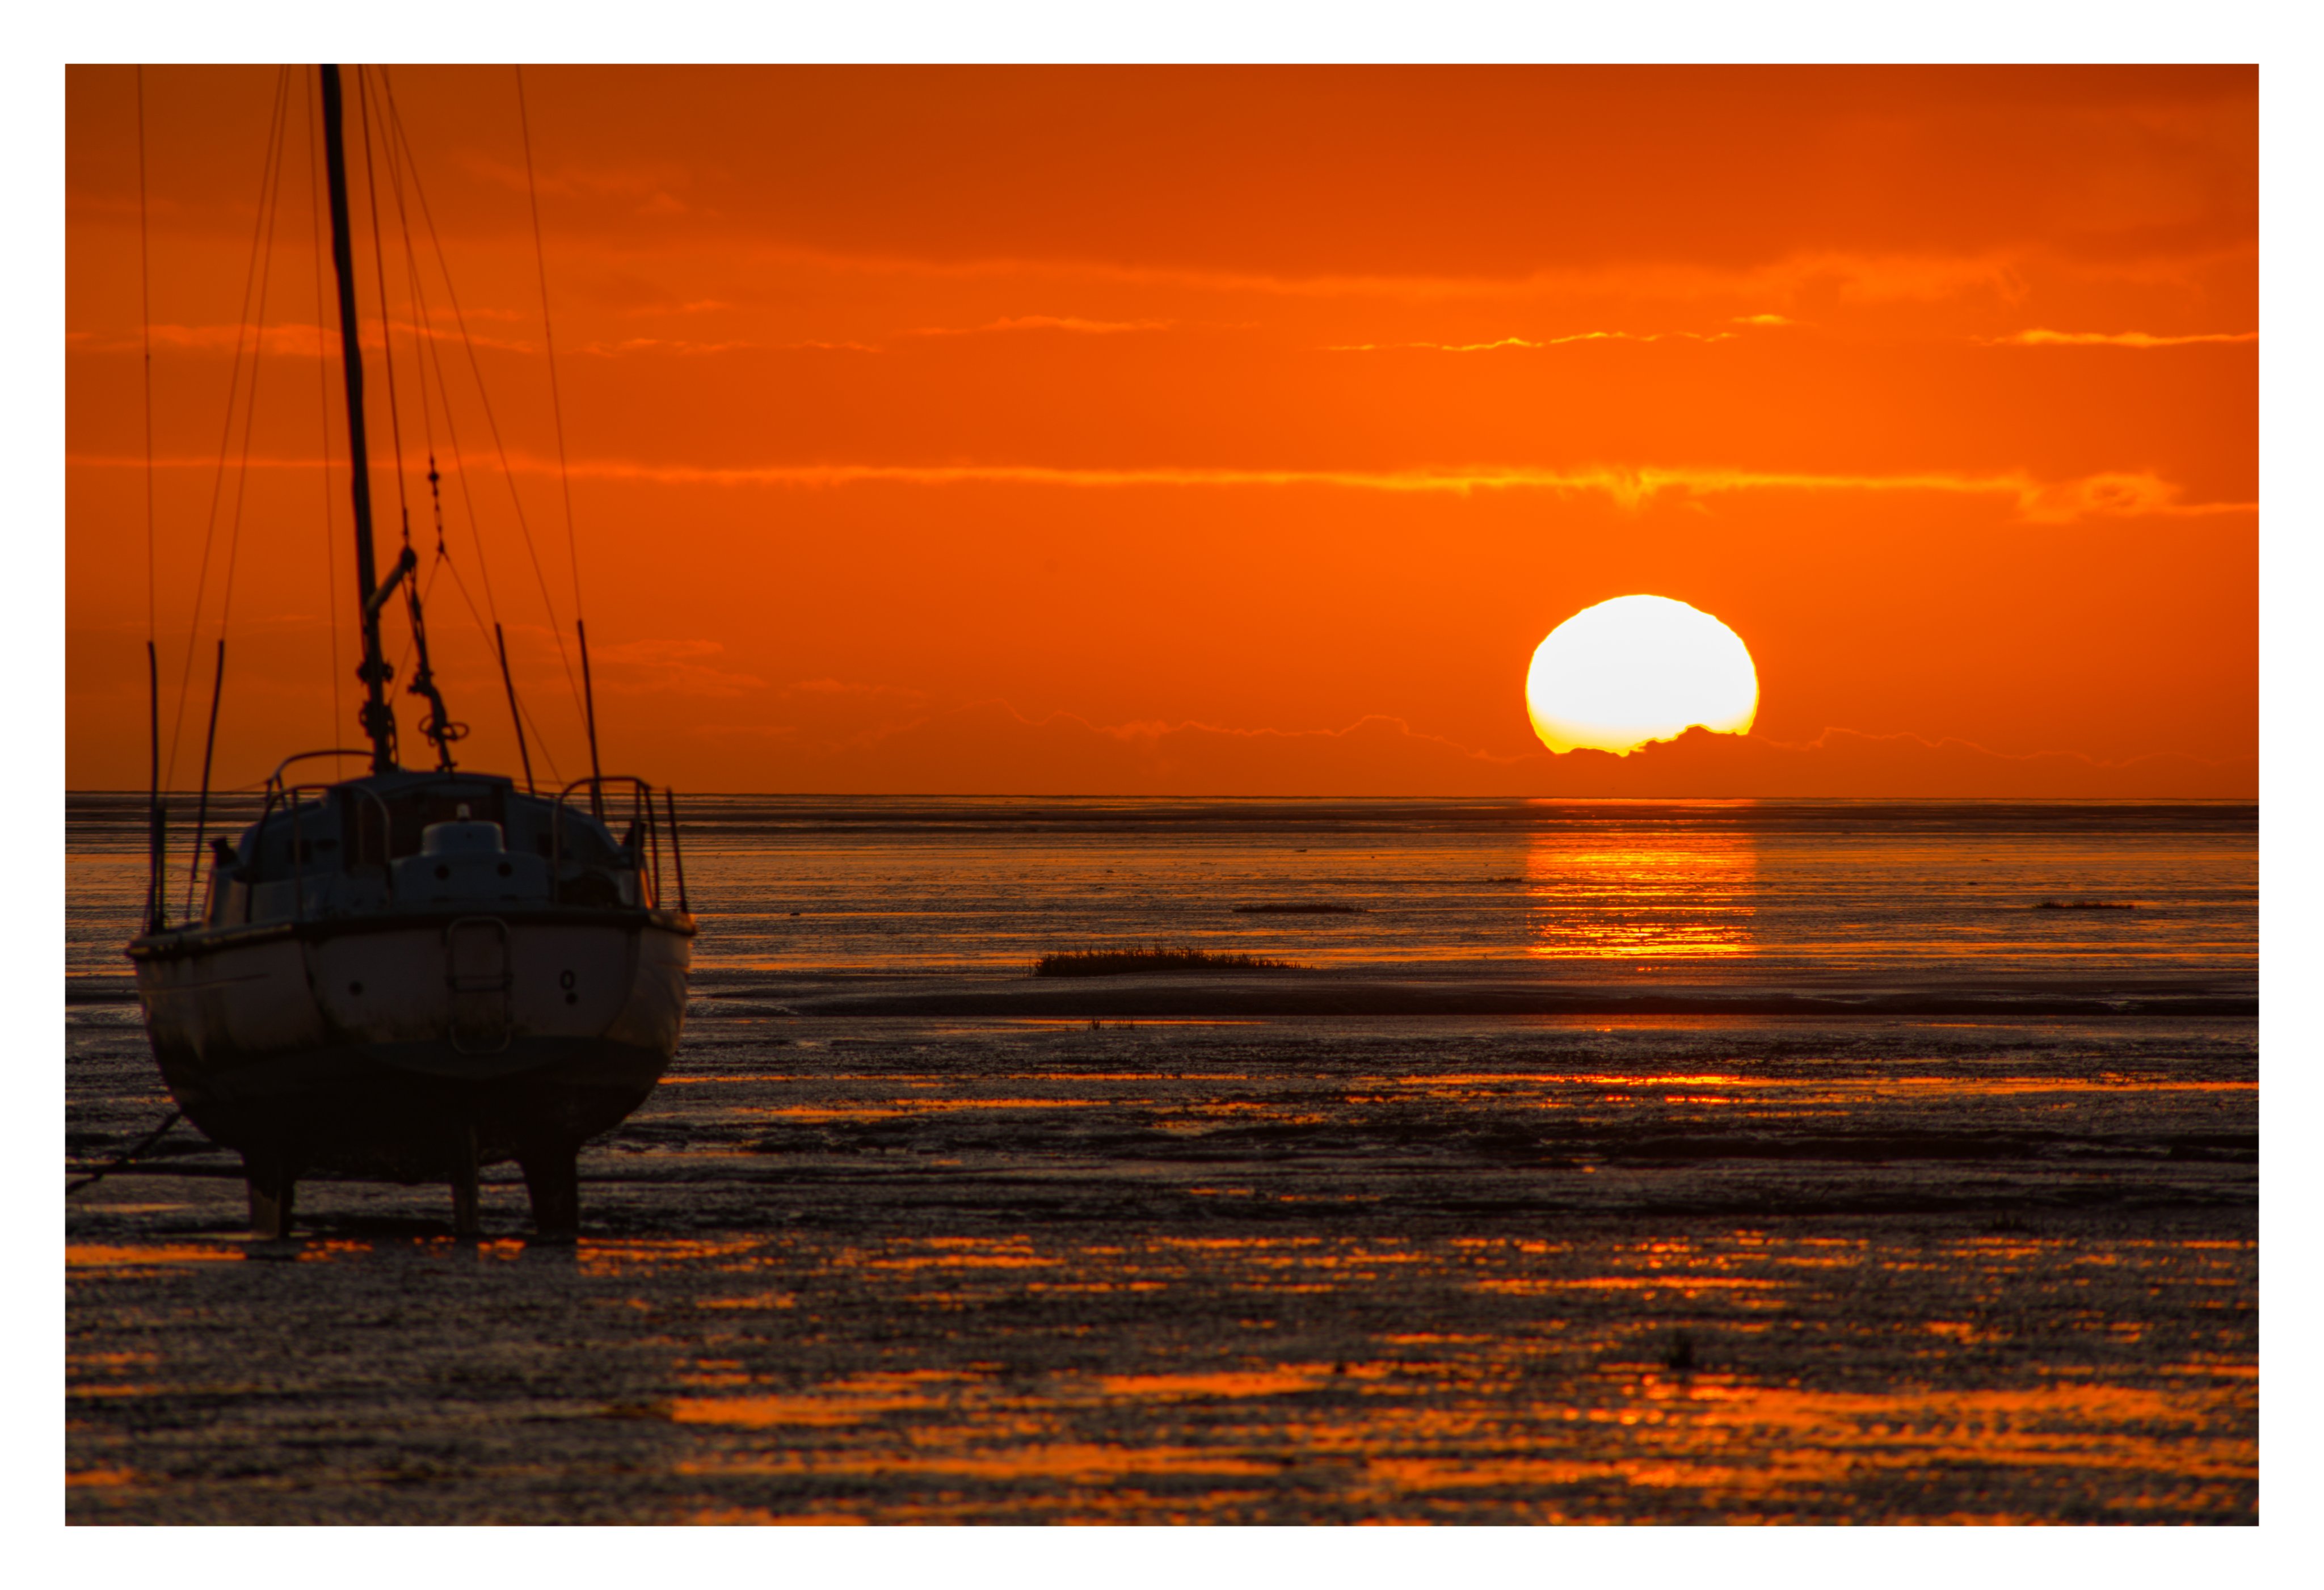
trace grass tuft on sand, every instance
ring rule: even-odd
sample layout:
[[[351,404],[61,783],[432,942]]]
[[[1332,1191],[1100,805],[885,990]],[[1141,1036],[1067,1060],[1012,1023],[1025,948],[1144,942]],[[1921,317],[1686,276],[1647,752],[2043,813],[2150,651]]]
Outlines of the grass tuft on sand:
[[[1157,944],[1141,948],[1090,949],[1051,953],[1041,957],[1033,966],[1034,977],[1097,976],[1144,973],[1231,971],[1286,971],[1302,969],[1289,963],[1243,954],[1222,953]]]

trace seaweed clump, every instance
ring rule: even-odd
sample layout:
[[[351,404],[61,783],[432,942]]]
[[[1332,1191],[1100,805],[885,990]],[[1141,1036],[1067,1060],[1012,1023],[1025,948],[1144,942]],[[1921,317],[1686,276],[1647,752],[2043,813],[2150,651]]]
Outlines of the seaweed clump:
[[[1031,972],[1036,977],[1096,976],[1140,973],[1223,971],[1288,971],[1301,969],[1290,963],[1239,953],[1221,953],[1189,948],[1173,948],[1157,944],[1142,948],[1103,948],[1056,952],[1039,957]]]

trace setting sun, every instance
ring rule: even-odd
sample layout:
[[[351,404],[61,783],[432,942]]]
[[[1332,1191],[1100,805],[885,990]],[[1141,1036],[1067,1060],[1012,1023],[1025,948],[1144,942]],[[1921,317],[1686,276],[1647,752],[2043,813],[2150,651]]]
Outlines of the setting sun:
[[[1696,724],[1719,733],[1747,734],[1758,710],[1758,685],[1750,654],[1738,636],[1720,620],[1683,602],[1652,595],[1631,595],[1601,603],[1571,617],[1551,633],[1536,650],[1526,680],[1527,707],[1536,734],[1554,752],[1591,749],[1625,754],[1654,741],[1671,739]]]
[[[1138,1527],[1142,1557],[1205,1527],[1386,1526],[1655,1530],[1597,1552],[1628,1562],[1702,1525],[1947,1527],[2003,1568],[2022,1524],[2259,1522],[2261,629],[2311,587],[2260,576],[2262,143],[2255,26],[1988,30],[1904,64],[1835,64],[1829,19],[1764,7],[1708,51],[1652,8],[1504,7],[1447,47],[1434,12],[1367,22],[1359,61],[1296,6],[1077,23],[989,6],[935,30],[835,5],[724,17],[707,51],[794,64],[521,64],[573,37],[469,7],[461,64],[281,63],[281,29],[206,13],[197,64],[177,32],[76,10],[79,62],[39,71],[35,240],[15,587],[32,955],[17,1009],[50,1088],[17,1111],[55,1231],[44,1505],[78,1525],[945,1526],[957,1559],[979,1526]],[[2278,659],[2278,774],[2299,698]],[[2119,64],[1939,64],[2078,51]],[[1674,51],[1800,64],[1652,64]],[[1860,1530],[1877,1562],[1929,1555]]]

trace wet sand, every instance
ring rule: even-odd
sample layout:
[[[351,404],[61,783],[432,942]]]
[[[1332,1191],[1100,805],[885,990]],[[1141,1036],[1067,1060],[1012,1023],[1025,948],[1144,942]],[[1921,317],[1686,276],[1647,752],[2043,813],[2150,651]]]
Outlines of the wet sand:
[[[584,1155],[585,1236],[576,1247],[530,1245],[512,1169],[492,1172],[484,1243],[455,1242],[442,1188],[305,1183],[297,1241],[249,1243],[231,1160],[180,1128],[147,1169],[115,1175],[69,1202],[68,1517],[84,1522],[1021,1521],[2252,1521],[2257,1496],[2256,1030],[2238,1018],[1316,1017],[1137,1021],[788,1013],[781,994],[722,999],[709,987],[671,1077],[639,1115]],[[168,1109],[124,991],[92,982],[69,1013],[69,1150],[90,1159],[133,1141]]]

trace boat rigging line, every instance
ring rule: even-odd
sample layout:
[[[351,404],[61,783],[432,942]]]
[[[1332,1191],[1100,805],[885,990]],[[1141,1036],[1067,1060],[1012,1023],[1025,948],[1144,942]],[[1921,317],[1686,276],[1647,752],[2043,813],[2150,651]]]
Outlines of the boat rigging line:
[[[550,392],[568,544],[568,554],[577,623],[585,617],[578,569],[577,542],[553,338],[535,174],[530,143],[529,120],[521,65],[512,65],[516,84],[521,132],[525,160],[530,208],[536,250],[536,264],[541,300],[545,347],[550,378]],[[593,743],[593,775],[595,771]]]
[[[416,574],[417,558],[411,543],[404,453],[401,443],[400,410],[392,351],[393,324],[388,300],[383,231],[379,217],[377,174],[374,164],[371,115],[364,69],[356,68],[358,117],[362,131],[367,194],[374,245],[375,282],[381,308],[381,330],[402,550],[397,568],[401,576],[414,665],[408,691],[424,698],[430,708],[421,726],[423,735],[436,746],[438,771],[453,772],[452,742],[466,735],[466,726],[451,721],[434,677],[425,629],[422,594]],[[422,402],[425,408],[425,363],[421,359]],[[429,464],[431,488],[435,472],[431,447]],[[416,351],[420,334],[415,321],[413,328]]]
[[[568,539],[568,560],[575,597],[576,641],[581,661],[585,722],[591,774],[590,795],[593,817],[604,820],[603,781],[594,707],[594,697],[579,574],[577,540],[565,435],[562,423],[560,389],[555,360],[550,304],[545,273],[545,253],[540,219],[537,182],[530,143],[529,117],[520,65],[513,65],[540,290],[562,498]]]
[[[529,792],[536,788],[531,770],[530,738],[540,737],[537,724],[527,736],[528,715],[514,687],[478,519],[457,435],[457,421],[417,258],[403,189],[408,174],[433,236],[432,219],[427,217],[413,153],[403,137],[387,69],[377,68],[381,97],[371,112],[380,119],[384,164],[399,224],[411,307],[436,545],[423,596],[431,600],[438,572],[448,571],[480,636],[491,646],[500,669]],[[489,629],[448,550],[438,467],[433,443],[433,405],[429,395],[429,373],[433,368],[437,398],[441,402],[454,465],[492,615]],[[452,283],[439,245],[437,253],[449,292]]]
[[[78,1181],[69,1184],[65,1191],[67,1197],[72,1196],[118,1170],[124,1169],[155,1148],[183,1116],[182,1111],[173,1109],[147,1137],[128,1151]]]
[[[279,199],[280,159],[288,103],[289,67],[279,71],[260,186],[243,300],[236,321],[236,335],[225,421],[205,532],[165,769],[165,783],[173,781],[203,605],[231,443],[236,401],[241,395],[243,352],[251,329],[252,293],[262,279],[261,260],[271,249],[273,201]],[[254,406],[257,365],[263,347],[263,300],[262,295],[260,335],[251,358],[252,399]],[[244,479],[246,484],[250,431],[246,424],[243,464]],[[243,491],[237,489],[236,531]]]
[[[161,795],[157,636],[158,628],[155,482],[152,413],[152,372],[150,293],[150,255],[143,67],[135,67],[135,85],[140,256],[142,385],[145,458],[144,486],[148,604],[149,764],[148,833],[149,874],[143,916],[148,932],[158,930],[166,919],[166,809]]]
[[[484,416],[545,610],[549,616],[549,629],[567,678],[577,716],[586,719],[581,686],[564,642],[536,542],[516,485],[514,472],[481,370],[475,342],[469,331],[429,205],[394,99],[392,79],[383,69],[381,74],[383,101],[389,125],[403,153],[402,167],[410,172],[414,195],[430,241]],[[533,733],[540,737],[536,719]]]
[[[478,1168],[514,1160],[530,1194],[538,1237],[576,1240],[581,1220],[578,1156],[583,1144],[631,1115],[664,1077],[679,1046],[696,923],[687,908],[674,798],[632,775],[613,780],[632,795],[628,832],[622,838],[569,799],[584,782],[604,810],[585,620],[576,563],[576,699],[587,732],[592,772],[549,792],[518,794],[510,777],[452,765],[460,729],[434,687],[423,605],[448,569],[481,633],[483,622],[449,550],[433,420],[440,399],[459,468],[453,394],[429,320],[401,180],[410,165],[384,77],[355,68],[355,105],[346,104],[345,68],[323,65],[318,81],[361,644],[368,774],[301,782],[292,765],[365,753],[338,748],[296,753],[277,764],[241,843],[215,840],[209,910],[196,913],[287,145],[288,71],[279,79],[201,572],[207,581],[235,424],[244,424],[240,472],[226,559],[187,921],[171,929],[163,919],[167,878],[157,872],[149,929],[124,947],[161,1078],[179,1107],[154,1130],[106,1164],[74,1163],[69,1193],[155,1152],[181,1116],[208,1140],[240,1156],[253,1234],[263,1241],[288,1237],[299,1179],[320,1176],[450,1180],[455,1235],[479,1235]],[[381,567],[349,180],[349,111],[358,117],[376,275],[400,542]],[[425,698],[438,767],[401,769],[382,614],[401,595],[408,617],[411,691]],[[436,556],[426,569],[412,540],[399,385],[416,369]],[[494,613],[492,639],[529,772],[530,727],[510,669],[506,631]],[[158,638],[149,638],[150,748],[156,809],[166,780],[161,769]],[[379,187],[392,186],[407,277],[390,284]],[[416,362],[399,376],[392,300],[406,291]],[[679,910],[665,899],[661,830],[667,818]],[[551,634],[565,651],[538,551],[533,554]],[[460,319],[477,392],[492,421],[475,345]],[[204,590],[198,586],[180,726]],[[577,552],[567,470],[568,551]],[[503,472],[523,513],[503,447]]]
[[[480,636],[491,645],[498,660],[529,791],[533,790],[526,713],[513,685],[491,574],[457,431],[450,384],[443,370],[439,346],[416,255],[403,189],[407,173],[417,193],[420,178],[394,107],[392,80],[385,68],[376,68],[382,94],[372,113],[380,118],[385,165],[397,215],[413,316],[432,511],[438,540],[424,596],[431,600],[437,572],[448,570]],[[492,618],[489,629],[447,549],[438,462],[434,449],[428,375],[431,368],[447,424],[447,439]]]
[[[157,649],[152,640],[147,640],[149,698],[149,874],[144,918],[148,932],[159,932],[166,924],[166,805],[161,795],[160,716]]]
[[[152,368],[150,293],[150,255],[143,67],[135,67],[136,128],[139,211],[142,384],[145,468],[144,493],[147,564],[148,640],[150,647],[158,633],[157,602],[155,479],[152,408]]]
[[[271,271],[276,226],[280,217],[282,167],[287,155],[288,86],[286,81],[260,271],[256,318],[252,329],[251,384],[244,398],[243,445],[238,462],[219,624],[221,640],[228,626],[238,565],[239,539],[248,495],[249,462],[254,433],[255,411],[271,285]]]
[[[287,154],[289,68],[278,75],[276,108],[271,142],[272,174],[261,195],[264,240],[259,247],[256,320],[251,328],[252,352],[249,386],[244,399],[244,437],[237,468],[226,570],[223,581],[212,693],[204,741],[201,775],[186,895],[186,915],[191,919],[199,878],[226,661],[226,642],[238,566],[239,541],[248,495],[250,453],[253,444],[271,279],[274,236],[281,208],[282,167]],[[193,619],[199,624],[198,596]]]
[[[364,699],[359,714],[376,774],[396,767],[397,724],[385,690],[397,673],[385,658],[379,622],[384,605],[401,583],[416,663],[410,689],[429,702],[422,731],[436,746],[440,771],[453,769],[450,744],[468,730],[450,718],[430,666],[423,609],[439,571],[447,569],[480,636],[487,638],[500,670],[529,790],[534,787],[530,749],[539,742],[558,782],[563,775],[515,685],[441,356],[425,297],[402,184],[407,172],[424,222],[587,744],[594,781],[600,769],[586,629],[579,617],[577,542],[552,341],[548,347],[582,674],[576,677],[479,362],[385,69],[376,69],[379,97],[368,93],[370,72],[357,68],[356,87],[378,286],[402,550],[383,583],[377,574],[361,374],[340,68],[327,65],[304,79],[315,300],[327,581],[336,586],[327,330],[322,320],[322,208],[329,203],[355,530]],[[149,732],[149,928],[167,921],[167,800],[182,738],[231,460],[235,476],[216,628],[216,650],[185,910],[191,918],[202,865],[240,538],[248,501],[255,418],[287,157],[290,68],[281,69],[274,86],[220,439],[165,757],[159,689],[157,478],[154,460],[149,195],[142,67],[136,77],[143,403],[146,461]],[[405,258],[437,554],[423,579],[411,541],[393,337],[371,121],[377,116]],[[429,375],[443,403],[453,461],[493,615],[488,625],[449,554],[434,438]],[[530,202],[546,336],[551,334],[536,186]],[[340,709],[337,604],[329,602],[333,718]],[[323,126],[324,158],[316,157],[318,119]],[[237,458],[232,432],[238,420],[244,429]],[[312,85],[322,84],[319,119]],[[529,125],[523,129],[530,183]]]

